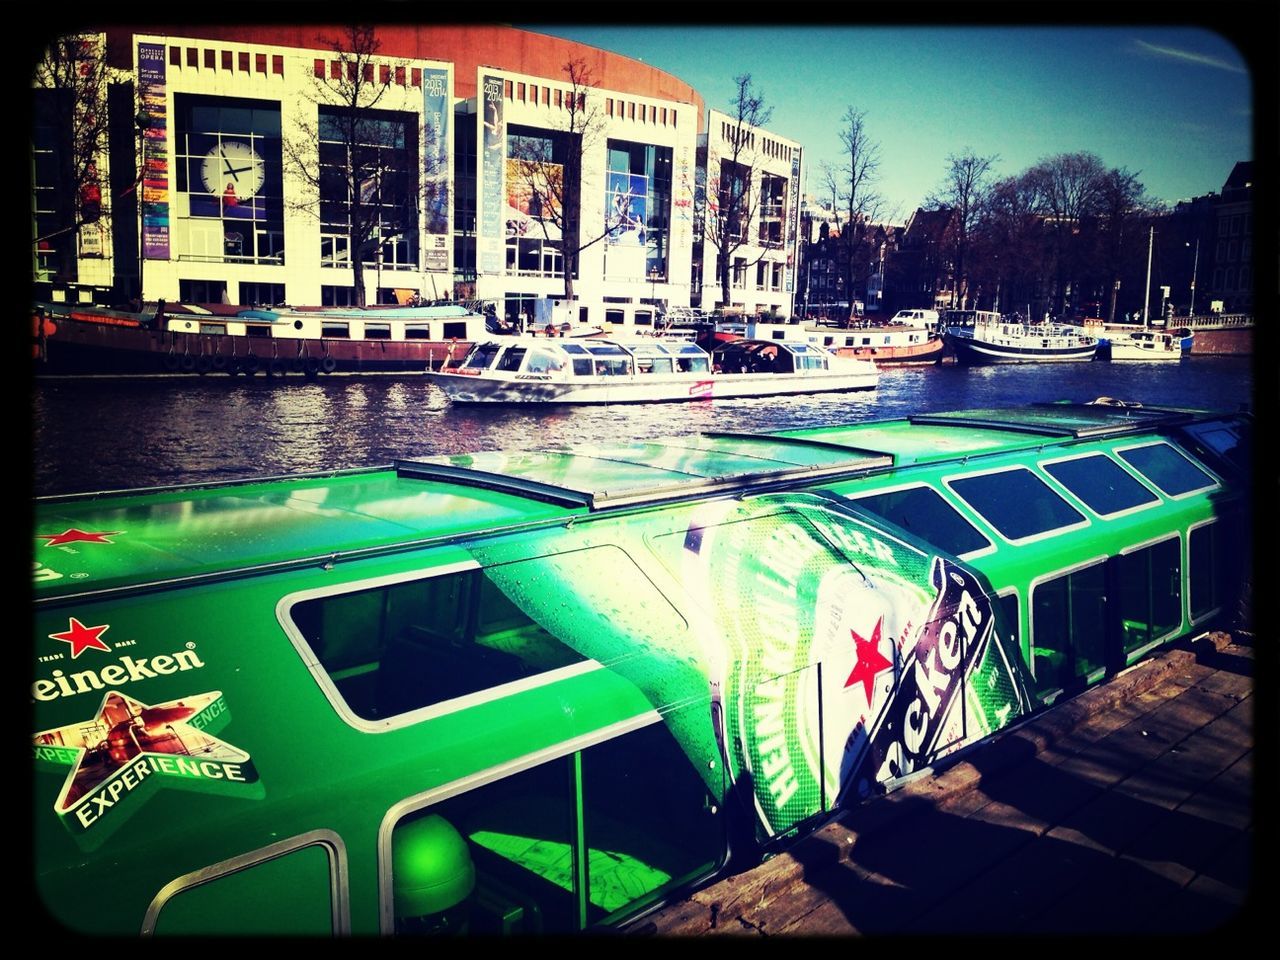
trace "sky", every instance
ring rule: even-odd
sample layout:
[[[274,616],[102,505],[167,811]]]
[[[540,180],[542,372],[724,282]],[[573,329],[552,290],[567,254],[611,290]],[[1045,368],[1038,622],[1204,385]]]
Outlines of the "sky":
[[[706,106],[728,112],[736,75],[748,72],[774,112],[769,129],[804,146],[807,194],[821,195],[820,163],[838,159],[840,119],[850,105],[864,114],[865,131],[881,147],[878,190],[886,202],[886,221],[902,222],[944,181],[950,155],[967,151],[999,158],[992,168],[996,178],[1016,175],[1043,158],[1070,152],[1092,152],[1107,165],[1137,173],[1149,196],[1168,203],[1221,190],[1236,161],[1252,159],[1253,94],[1249,63],[1226,37],[1199,27],[1142,26],[946,27],[852,26],[561,26],[542,24],[524,27],[632,57],[686,81],[702,95]]]

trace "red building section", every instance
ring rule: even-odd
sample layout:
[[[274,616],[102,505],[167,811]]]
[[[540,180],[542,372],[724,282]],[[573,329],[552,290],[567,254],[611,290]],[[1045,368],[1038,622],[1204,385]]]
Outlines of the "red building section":
[[[704,121],[704,100],[690,85],[669,74],[625,56],[559,38],[497,25],[425,25],[399,24],[376,27],[380,55],[389,58],[423,58],[453,63],[456,98],[474,98],[476,71],[482,65],[554,80],[565,79],[564,68],[569,61],[582,59],[598,86],[605,89],[696,105],[700,132]],[[117,68],[130,69],[133,64],[132,39],[134,35],[163,36],[319,50],[334,50],[348,27],[321,24],[236,26],[139,24],[130,26],[116,25],[106,28],[108,61]],[[199,65],[207,62],[203,50],[191,56]],[[225,58],[209,58],[214,69]]]

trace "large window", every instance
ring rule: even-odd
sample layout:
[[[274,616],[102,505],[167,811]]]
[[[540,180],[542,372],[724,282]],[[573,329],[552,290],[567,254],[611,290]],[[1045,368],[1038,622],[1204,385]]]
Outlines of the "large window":
[[[300,601],[290,609],[291,619],[317,658],[319,665],[349,710],[362,720],[377,721],[585,660],[585,656],[569,648],[524,614],[484,570],[468,570],[451,574]],[[509,565],[502,575],[518,579],[525,567],[535,568],[552,561],[529,560]],[[526,576],[536,578],[540,569],[529,569]]]
[[[76,233],[68,229],[74,220],[74,205],[67,189],[72,182],[70,132],[66,119],[72,113],[71,92],[66,90],[35,90],[32,135],[32,218],[36,279],[46,280],[66,269],[74,267],[73,247]]]
[[[1117,451],[1120,457],[1146,477],[1168,496],[1177,496],[1216,486],[1215,480],[1172,447],[1164,442]]]
[[[1191,529],[1189,540],[1190,586],[1190,614],[1193,621],[1202,619],[1220,609],[1223,602],[1225,590],[1224,575],[1229,566],[1225,552],[1223,532],[1224,526],[1221,521],[1215,521]]]
[[[946,481],[952,490],[963,499],[1007,539],[1014,541],[1074,526],[1086,522],[1084,517],[1027,468],[1015,468],[995,473],[953,479]]]
[[[175,156],[176,208],[173,225],[173,251],[179,260],[284,264],[284,248],[280,108],[277,102],[179,94],[175,95]]]
[[[359,255],[363,263],[377,264],[384,270],[418,270],[419,151],[417,118],[410,114],[388,111],[364,110],[355,118],[342,108],[323,106],[319,108],[321,264],[328,267],[349,266],[355,252],[350,249],[353,226],[356,241],[362,243]]]
[[[672,718],[507,777],[412,813],[398,822],[392,834],[394,903],[398,933],[536,934],[571,932],[623,919],[677,887],[711,873],[724,858],[725,832],[718,802],[668,728]],[[709,777],[721,768],[701,762]]]
[[[966,520],[936,491],[926,485],[854,498],[855,505],[894,523],[940,549],[955,556],[988,548],[991,543]]]
[[[1124,652],[1130,654],[1176,632],[1182,622],[1181,588],[1181,542],[1176,536],[1153,545],[1124,554],[1118,558],[1119,599]]]
[[[567,133],[511,124],[507,128],[506,192],[507,204],[505,223],[507,273],[516,275],[551,278],[563,277],[564,264],[561,240],[563,216],[559,208],[562,203],[572,200],[576,193],[576,184],[566,184],[563,180],[566,162],[575,142]]]
[[[1092,565],[1033,585],[1031,599],[1031,662],[1036,694],[1042,696],[1081,685],[1086,677],[1105,666],[1106,622],[1106,562],[1100,561]]]
[[[1158,502],[1158,497],[1129,475],[1106,455],[1099,453],[1069,460],[1043,464],[1044,470],[1061,483],[1097,514],[1107,516],[1150,503]]]
[[[607,268],[611,275],[626,275],[666,281],[668,270],[673,150],[669,147],[610,139],[607,150],[607,215],[610,231]],[[633,249],[637,260],[620,271],[616,261],[626,260]]]

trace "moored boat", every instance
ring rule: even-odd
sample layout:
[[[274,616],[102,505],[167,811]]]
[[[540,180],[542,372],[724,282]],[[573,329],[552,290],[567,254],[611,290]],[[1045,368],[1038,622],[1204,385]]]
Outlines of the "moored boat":
[[[486,334],[486,317],[462,305],[372,308],[323,308],[314,310],[242,309],[232,314],[189,311],[179,306],[166,311],[162,302],[152,314],[64,304],[37,304],[35,310],[49,328],[37,342],[35,371],[37,376],[81,375],[132,376],[146,375],[265,374],[270,376],[335,374],[420,373],[462,355],[474,340]]]
[[[819,343],[838,356],[872,360],[877,366],[918,365],[939,363],[943,357],[945,342],[938,328],[939,316],[936,311],[919,309],[900,310],[888,323],[864,321],[851,328],[843,328],[834,333],[824,328],[809,328],[811,342]]]
[[[995,312],[971,310],[945,311],[942,317],[947,340],[954,346],[958,362],[972,364],[1080,361],[1093,360],[1097,351],[1097,339],[1080,328],[1046,321],[1031,323],[1006,318]]]
[[[1108,356],[1113,361],[1175,362],[1180,360],[1183,354],[1182,339],[1178,334],[1151,330],[1140,330],[1122,334],[1113,334],[1109,337]]]
[[[585,404],[709,400],[873,389],[877,382],[876,368],[869,362],[836,357],[803,341],[738,338],[724,342],[710,354],[693,342],[676,338],[652,337],[629,340],[590,339],[577,342],[556,338],[504,337],[478,341],[459,362],[427,374],[432,383],[441,388],[451,401],[461,403],[530,403]]]
[[[1042,404],[744,435],[720,433],[552,449],[424,457],[336,473],[41,499],[35,504],[31,688],[33,887],[48,917],[69,931],[98,935],[364,934],[395,933],[549,934],[638,925],[651,908],[782,849],[850,806],[889,791],[1168,645],[1217,628],[1249,574],[1251,416],[1108,404]]]

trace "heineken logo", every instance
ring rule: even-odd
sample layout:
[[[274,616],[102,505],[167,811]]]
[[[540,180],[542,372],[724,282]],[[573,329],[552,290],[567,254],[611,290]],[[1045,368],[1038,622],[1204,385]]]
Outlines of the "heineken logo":
[[[941,557],[934,558],[930,577],[937,594],[907,656],[895,695],[869,735],[861,724],[849,741],[854,757],[846,787],[860,794],[869,793],[873,783],[901,777],[932,762],[950,709],[959,704],[965,677],[981,658],[992,635],[993,609],[979,582],[971,573]]]
[[[36,765],[56,769],[71,767],[53,808],[64,824],[87,847],[97,846],[118,822],[160,787],[261,796],[258,777],[248,753],[214,736],[231,719],[223,693],[216,691],[150,705],[114,691],[107,693],[95,714],[83,720],[37,733],[32,737]]]
[[[70,672],[54,668],[47,677],[36,679],[32,686],[32,699],[45,702],[120,686],[131,682],[203,668],[204,664],[191,643],[183,650],[146,657],[120,656],[113,663]],[[88,626],[75,617],[68,617],[68,630],[47,634],[49,638],[69,645],[60,652],[39,656],[38,663],[63,661],[67,653],[73,662],[89,650],[111,653],[116,649],[132,647],[137,641],[126,639],[111,644],[104,638],[111,625],[103,624]]]

